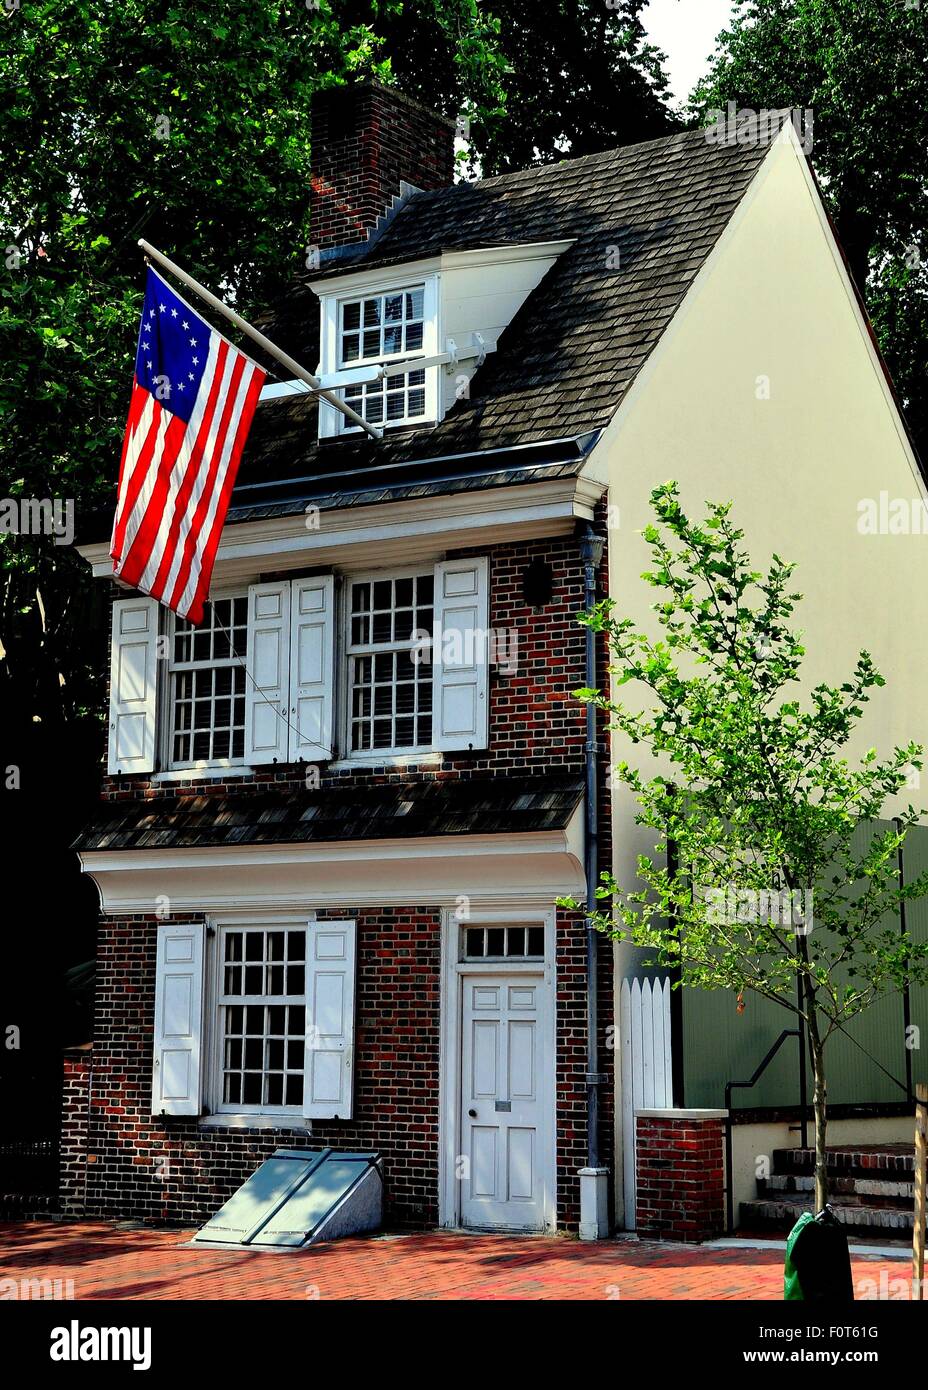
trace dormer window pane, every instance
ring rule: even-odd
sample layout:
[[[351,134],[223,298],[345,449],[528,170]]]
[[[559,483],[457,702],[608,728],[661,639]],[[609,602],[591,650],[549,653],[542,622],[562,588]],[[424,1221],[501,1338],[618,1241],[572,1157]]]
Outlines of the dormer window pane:
[[[337,368],[343,370],[357,364],[394,362],[423,352],[425,344],[425,297],[422,285],[342,303],[339,307]],[[427,407],[426,390],[410,391],[410,387],[424,386],[425,372],[419,371],[408,375],[397,374],[376,382],[350,387],[345,390],[345,401],[372,423],[397,423],[425,419]]]

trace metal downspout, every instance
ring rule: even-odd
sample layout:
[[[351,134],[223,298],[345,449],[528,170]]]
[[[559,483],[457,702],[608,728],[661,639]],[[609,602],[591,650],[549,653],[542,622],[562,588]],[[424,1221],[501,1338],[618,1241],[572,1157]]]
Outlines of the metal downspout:
[[[592,926],[591,914],[595,909],[595,888],[598,881],[597,732],[597,709],[589,703],[586,710],[585,777],[585,874],[587,889],[586,960],[587,1052],[586,1092],[587,1096],[587,1160],[589,1169],[599,1168],[599,1087],[602,1080],[598,1067],[598,1006],[597,1001],[599,932]],[[581,541],[580,551],[584,569],[584,610],[590,612],[596,604],[596,562],[602,551],[602,542],[587,522]],[[589,626],[585,631],[585,683],[588,688],[596,688],[596,634]]]

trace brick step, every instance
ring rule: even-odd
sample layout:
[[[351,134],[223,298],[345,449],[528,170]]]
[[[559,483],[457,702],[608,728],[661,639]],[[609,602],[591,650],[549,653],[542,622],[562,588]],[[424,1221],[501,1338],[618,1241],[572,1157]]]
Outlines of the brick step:
[[[914,1183],[896,1178],[843,1176],[832,1175],[829,1179],[829,1192],[833,1198],[839,1199],[849,1205],[859,1205],[911,1207],[914,1200]],[[815,1176],[802,1174],[775,1174],[767,1179],[757,1179],[757,1190],[760,1197],[776,1200],[781,1194],[814,1195]]]
[[[803,1212],[813,1210],[813,1203],[801,1193],[783,1193],[772,1199],[760,1198],[740,1204],[740,1231],[788,1233]],[[910,1236],[914,1222],[913,1212],[902,1208],[850,1204],[844,1201],[834,1201],[831,1205],[837,1220],[849,1228],[849,1233],[878,1234],[895,1239],[904,1239]]]
[[[910,1143],[881,1144],[827,1147],[827,1166],[829,1174],[838,1177],[856,1177],[901,1182],[914,1175],[914,1146]],[[774,1149],[773,1158],[774,1175],[813,1175],[815,1166],[815,1150],[810,1148]]]

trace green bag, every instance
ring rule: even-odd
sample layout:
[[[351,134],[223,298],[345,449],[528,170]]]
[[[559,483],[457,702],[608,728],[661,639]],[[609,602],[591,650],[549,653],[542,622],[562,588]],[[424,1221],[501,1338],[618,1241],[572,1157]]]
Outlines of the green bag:
[[[788,1236],[784,1273],[784,1300],[801,1300],[816,1303],[842,1304],[854,1301],[853,1277],[846,1230],[827,1204],[822,1212],[815,1216],[808,1210],[802,1214]]]
[[[793,1250],[801,1233],[809,1223],[814,1221],[814,1214],[810,1211],[806,1211],[800,1217],[792,1229],[787,1239],[784,1273],[784,1301],[804,1300],[804,1295],[797,1270],[794,1264],[792,1256]]]

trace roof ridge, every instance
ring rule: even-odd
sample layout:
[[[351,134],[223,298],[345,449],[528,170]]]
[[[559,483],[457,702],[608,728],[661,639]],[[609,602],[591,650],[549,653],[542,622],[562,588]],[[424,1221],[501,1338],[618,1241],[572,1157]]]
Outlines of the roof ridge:
[[[470,187],[480,187],[499,184],[509,180],[549,173],[569,166],[574,167],[612,159],[619,159],[632,152],[647,148],[662,151],[675,143],[696,142],[697,137],[704,137],[710,126],[691,126],[663,136],[612,147],[607,150],[574,156],[567,155],[562,159],[549,163],[539,163],[520,169],[472,181]],[[454,184],[430,191],[424,196],[445,193],[462,185]],[[792,108],[775,108],[774,115],[787,116]],[[753,147],[746,145],[732,146],[746,150]]]

